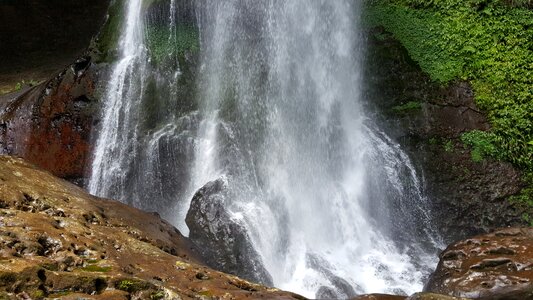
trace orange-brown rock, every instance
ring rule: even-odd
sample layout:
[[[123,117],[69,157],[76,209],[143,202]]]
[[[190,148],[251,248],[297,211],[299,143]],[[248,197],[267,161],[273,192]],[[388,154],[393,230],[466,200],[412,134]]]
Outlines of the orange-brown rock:
[[[0,155],[0,299],[40,299],[44,298],[85,299],[251,299],[259,298],[278,299],[303,299],[298,295],[248,282],[237,277],[219,272],[202,265],[194,246],[173,227],[155,214],[146,213],[115,201],[97,198],[87,194],[81,189],[19,159]]]
[[[96,75],[90,70],[91,58],[86,57],[80,59],[55,78],[32,88],[21,95],[11,97],[5,95],[0,103],[0,154],[7,154],[21,157],[51,172],[57,176],[73,180],[82,178],[84,174],[84,166],[90,152],[90,132],[94,115],[96,110],[96,103],[94,96]]]
[[[498,230],[489,234],[481,235],[452,244],[440,254],[440,262],[425,288],[428,291],[462,297],[490,299],[533,299],[533,228],[509,228]]]

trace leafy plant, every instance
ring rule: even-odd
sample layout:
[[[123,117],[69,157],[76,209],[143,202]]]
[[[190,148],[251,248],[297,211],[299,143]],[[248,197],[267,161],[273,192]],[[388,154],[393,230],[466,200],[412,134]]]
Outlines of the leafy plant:
[[[463,134],[461,137],[462,142],[466,145],[470,146],[471,150],[472,160],[475,162],[479,162],[488,157],[498,158],[501,154],[495,144],[495,142],[497,139],[495,135],[489,132],[475,130]]]
[[[452,141],[450,140],[449,140],[443,145],[445,152],[449,153],[454,151],[454,146]]]
[[[480,108],[485,111],[492,126],[490,133],[482,134],[478,132],[466,135],[464,139],[472,148],[473,159],[480,160],[487,156],[491,156],[508,161],[521,168],[527,173],[533,173],[533,38],[533,13],[531,1],[491,0],[376,0],[368,2],[364,23],[370,26],[382,26],[403,44],[414,61],[435,81],[444,85],[454,80],[466,80],[470,82],[475,93],[475,101]]]

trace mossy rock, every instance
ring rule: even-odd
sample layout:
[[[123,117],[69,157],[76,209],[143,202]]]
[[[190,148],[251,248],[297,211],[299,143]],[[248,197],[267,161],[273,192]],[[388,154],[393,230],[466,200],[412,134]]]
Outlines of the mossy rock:
[[[97,62],[109,62],[116,59],[118,45],[121,33],[121,29],[124,23],[125,0],[113,0],[108,11],[108,17],[105,23],[96,39],[96,42],[94,46],[98,52],[98,57]]]

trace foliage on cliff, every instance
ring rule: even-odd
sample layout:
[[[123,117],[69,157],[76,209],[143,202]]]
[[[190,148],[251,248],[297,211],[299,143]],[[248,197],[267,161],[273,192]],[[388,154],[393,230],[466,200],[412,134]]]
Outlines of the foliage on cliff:
[[[492,126],[490,132],[471,132],[462,137],[463,142],[472,147],[474,160],[481,160],[484,156],[509,161],[527,172],[529,178],[533,172],[533,2],[527,0],[375,0],[368,2],[365,20],[372,26],[381,26],[393,34],[405,46],[413,60],[434,80],[443,84],[456,80],[467,80],[472,84],[478,106],[485,111]]]

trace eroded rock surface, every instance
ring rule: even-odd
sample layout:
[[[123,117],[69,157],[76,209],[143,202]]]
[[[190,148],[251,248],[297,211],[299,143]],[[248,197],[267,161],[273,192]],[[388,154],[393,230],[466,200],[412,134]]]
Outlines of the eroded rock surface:
[[[440,261],[436,270],[431,277],[425,288],[428,291],[462,297],[490,299],[533,299],[533,228],[509,228],[498,230],[489,234],[481,235],[458,242],[449,246],[440,256]]]
[[[0,154],[7,154],[21,157],[53,173],[54,175],[74,181],[78,181],[84,177],[84,167],[90,153],[90,135],[93,119],[97,111],[97,101],[95,95],[96,83],[98,75],[94,68],[90,56],[86,56],[79,59],[55,78],[28,90],[21,95],[8,95],[3,97],[0,102]]]
[[[302,298],[297,295],[251,283],[234,276],[215,271],[200,264],[201,260],[195,247],[173,227],[155,214],[146,213],[115,201],[97,198],[89,195],[79,188],[21,160],[6,156],[0,156],[0,299],[40,299],[45,298],[82,299],[188,299],[192,298],[251,299],[262,297],[283,299]]]
[[[226,177],[208,183],[195,193],[186,217],[186,222],[190,230],[189,239],[198,246],[207,264],[212,267],[231,274],[237,274],[243,278],[268,285],[272,285],[271,277],[264,267],[259,255],[253,247],[245,228],[237,220],[233,219],[228,211],[231,197],[227,187],[228,182]]]

